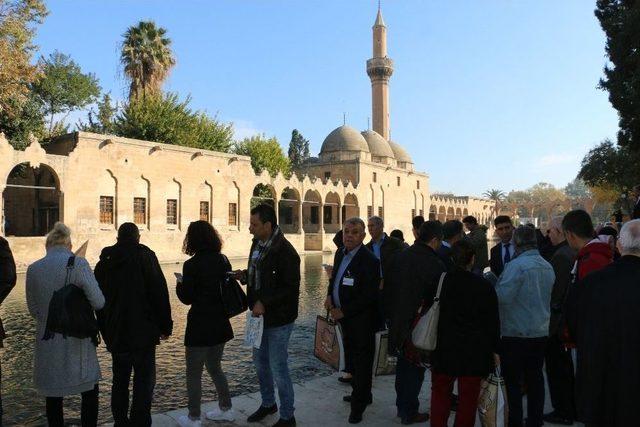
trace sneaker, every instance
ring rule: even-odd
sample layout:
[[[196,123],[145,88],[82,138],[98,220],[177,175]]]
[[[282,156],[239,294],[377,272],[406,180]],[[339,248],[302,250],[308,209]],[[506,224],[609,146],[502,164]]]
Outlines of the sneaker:
[[[247,422],[257,422],[263,419],[269,415],[274,414],[279,410],[276,404],[275,404],[270,407],[261,406],[252,414],[247,418]]]
[[[281,418],[271,427],[296,427],[296,422],[295,417],[292,417],[292,418],[285,420]]]
[[[208,420],[219,421],[227,421],[231,422],[235,420],[235,415],[233,409],[223,410],[217,408],[213,410],[206,413],[206,417]]]
[[[202,420],[198,419],[195,420],[186,415],[185,415],[178,417],[178,424],[182,427],[201,427],[201,421]]]

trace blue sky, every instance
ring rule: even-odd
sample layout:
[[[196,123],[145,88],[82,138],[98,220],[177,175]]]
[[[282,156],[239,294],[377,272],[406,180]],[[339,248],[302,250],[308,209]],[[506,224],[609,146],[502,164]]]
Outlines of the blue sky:
[[[431,176],[431,190],[479,195],[489,188],[522,189],[544,180],[561,187],[574,178],[585,151],[603,139],[616,137],[617,117],[604,92],[596,88],[605,63],[604,36],[593,13],[594,2],[586,0],[489,0],[485,1],[385,0],[381,6],[388,29],[388,50],[396,65],[390,88],[392,139],[406,147],[418,168]],[[36,39],[41,54],[47,55],[56,49],[71,55],[85,71],[97,74],[104,90],[124,99],[127,87],[119,66],[119,44],[127,27],[149,18],[167,29],[178,62],[164,88],[193,98],[192,106],[234,123],[239,137],[258,132],[277,137],[285,148],[295,127],[311,141],[312,153],[316,155],[327,133],[342,124],[344,112],[350,125],[363,130],[371,113],[370,83],[365,71],[365,60],[371,57],[371,30],[378,2],[371,0],[172,0],[100,1],[60,0],[47,2],[50,12]]]

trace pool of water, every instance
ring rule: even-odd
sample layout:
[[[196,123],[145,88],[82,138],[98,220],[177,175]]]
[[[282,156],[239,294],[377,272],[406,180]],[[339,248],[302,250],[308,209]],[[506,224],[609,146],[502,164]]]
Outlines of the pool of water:
[[[8,336],[0,356],[2,365],[2,397],[5,425],[45,425],[44,398],[38,395],[32,385],[32,366],[35,323],[28,313],[25,297],[25,275],[19,275],[17,286],[1,306],[0,313]],[[313,357],[313,340],[316,315],[322,312],[328,279],[321,266],[323,262],[331,262],[331,256],[317,254],[302,257],[299,314],[290,343],[290,367],[294,382],[328,374],[331,370]],[[173,273],[182,271],[180,264],[162,266],[168,282],[174,323],[174,335],[157,347],[157,378],[152,413],[163,412],[183,407],[187,404],[183,340],[188,307],[180,303],[175,293],[175,279]],[[257,379],[251,360],[251,351],[242,346],[245,316],[241,315],[232,319],[235,338],[226,345],[223,361],[223,368],[227,375],[232,396],[258,391]],[[111,383],[111,357],[102,343],[97,351],[103,378],[100,383],[100,422],[108,422],[112,420],[109,403]],[[67,420],[79,418],[79,397],[70,397],[65,400],[65,416]],[[205,374],[203,378],[203,401],[216,400],[217,396],[210,378]],[[235,268],[244,268],[247,260],[236,260],[231,262]]]

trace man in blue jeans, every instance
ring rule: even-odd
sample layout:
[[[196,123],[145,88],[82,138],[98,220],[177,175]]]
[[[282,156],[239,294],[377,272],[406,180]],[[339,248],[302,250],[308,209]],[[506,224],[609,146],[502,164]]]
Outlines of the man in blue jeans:
[[[252,311],[252,316],[264,316],[264,327],[260,349],[254,349],[253,358],[260,386],[262,403],[259,409],[248,417],[248,422],[257,422],[278,411],[274,390],[274,380],[277,385],[280,404],[280,418],[273,427],[287,427],[296,425],[294,414],[294,392],[288,365],[288,344],[298,311],[300,276],[300,258],[293,246],[285,237],[278,226],[274,209],[267,205],[259,205],[251,210],[250,225],[249,231],[254,236],[247,271],[237,272],[247,286],[249,307]]]

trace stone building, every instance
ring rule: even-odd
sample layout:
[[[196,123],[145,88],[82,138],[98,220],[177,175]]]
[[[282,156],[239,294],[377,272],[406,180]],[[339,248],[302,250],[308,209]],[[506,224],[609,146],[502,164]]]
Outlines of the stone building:
[[[153,248],[162,261],[181,260],[182,241],[189,222],[200,219],[210,221],[221,234],[225,242],[224,252],[230,255],[246,255],[251,241],[248,231],[249,211],[252,203],[265,202],[275,206],[282,229],[299,251],[334,250],[332,238],[348,217],[378,215],[384,217],[387,230],[401,229],[410,241],[412,216],[419,215],[443,221],[472,214],[487,225],[492,218],[493,202],[479,198],[430,196],[428,174],[414,170],[413,159],[401,146],[389,139],[389,81],[393,71],[393,61],[387,57],[385,24],[379,9],[373,29],[373,58],[367,61],[367,73],[371,79],[373,129],[361,132],[345,124],[329,133],[323,143],[318,157],[310,159],[290,178],[253,173],[249,157],[139,140],[81,132],[69,134],[43,146],[34,139],[24,151],[15,150],[0,133],[0,189],[2,193],[0,230],[9,240],[18,263],[23,266],[44,255],[44,236],[57,219],[71,226],[75,245],[89,241],[87,259],[95,261],[102,247],[114,243],[118,226],[124,222],[133,222],[139,225],[143,242]]]

